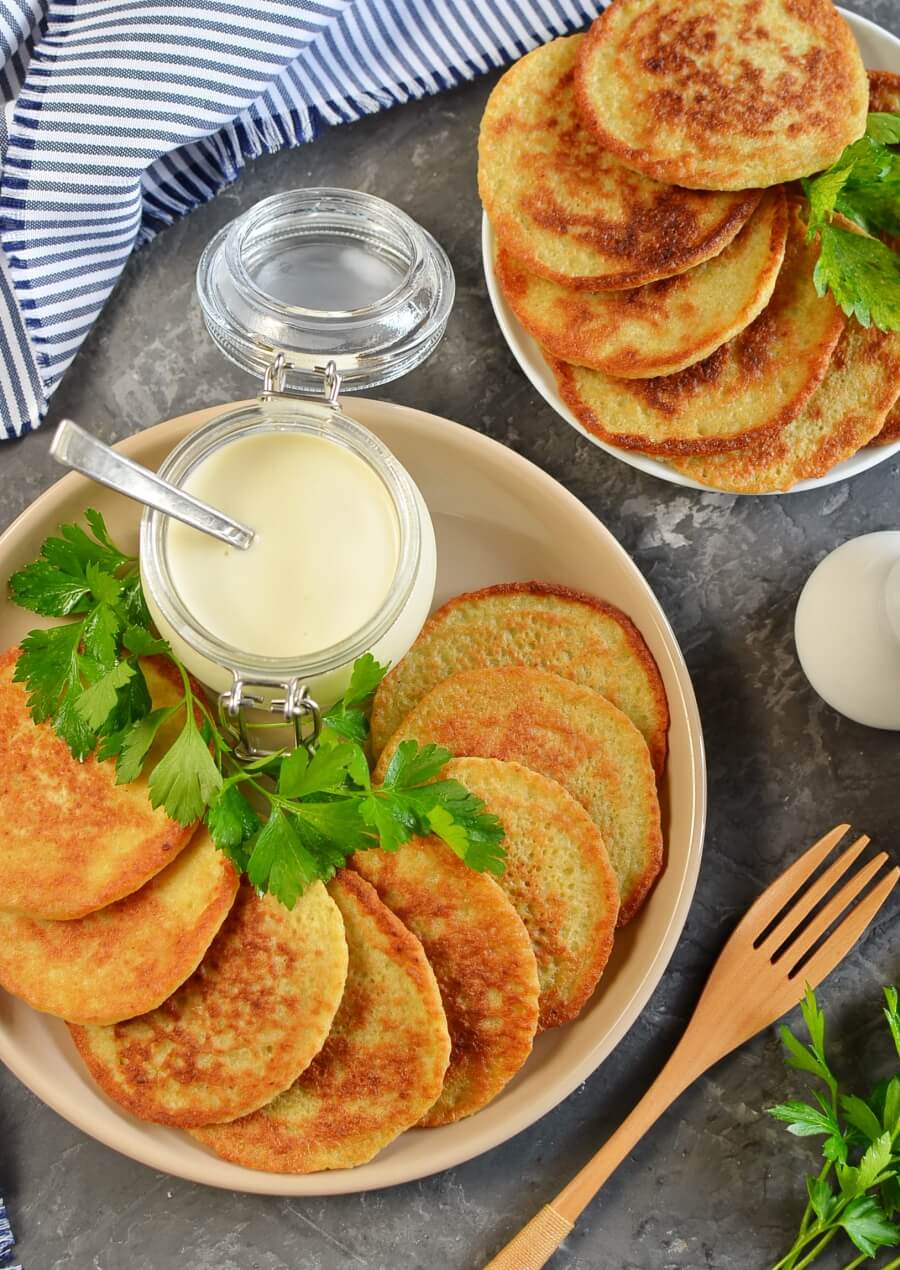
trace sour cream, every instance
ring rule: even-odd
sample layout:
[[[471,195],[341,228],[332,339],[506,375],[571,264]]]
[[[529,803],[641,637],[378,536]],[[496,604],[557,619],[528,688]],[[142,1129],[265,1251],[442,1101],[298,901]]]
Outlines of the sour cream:
[[[168,529],[169,567],[174,587],[197,622],[224,643],[269,658],[303,657],[340,643],[362,627],[383,604],[397,570],[400,534],[394,505],[382,481],[366,462],[340,444],[304,433],[273,432],[241,438],[215,451],[182,483],[185,490],[253,528],[256,536],[247,551],[231,547],[176,521]]]
[[[141,573],[147,602],[156,625],[188,670],[213,693],[230,691],[235,680],[263,686],[262,702],[285,696],[277,688],[295,679],[326,709],[346,690],[355,658],[369,651],[381,662],[395,664],[412,644],[428,614],[434,595],[436,564],[435,534],[425,502],[409,475],[375,436],[326,404],[304,401],[250,404],[219,416],[179,444],[160,467],[161,476],[254,529],[256,535],[248,550],[235,549],[161,514],[145,511],[141,532]]]

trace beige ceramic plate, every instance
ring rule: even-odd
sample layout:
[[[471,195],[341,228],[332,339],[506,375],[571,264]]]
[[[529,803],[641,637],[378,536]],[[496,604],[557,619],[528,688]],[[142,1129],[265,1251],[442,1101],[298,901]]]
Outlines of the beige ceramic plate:
[[[485,215],[482,222],[482,243],[483,265],[488,291],[499,327],[516,361],[533,386],[557,414],[594,444],[625,463],[646,473],[680,486],[702,490],[710,489],[653,456],[616,447],[589,432],[564,402],[558,390],[554,376],[537,343],[519,323],[503,297],[494,270],[494,235]],[[900,39],[868,20],[841,9],[858,43],[866,66],[871,69],[885,69],[900,72]],[[819,478],[799,482],[786,493],[796,493],[825,486],[851,478],[897,455],[900,445],[899,441],[884,446],[864,448]]]
[[[663,673],[672,713],[671,749],[663,801],[669,863],[640,917],[617,938],[615,952],[594,1000],[575,1024],[541,1035],[525,1068],[492,1105],[468,1120],[444,1128],[407,1132],[371,1163],[354,1170],[295,1177],[255,1172],[216,1159],[185,1134],[137,1121],[106,1099],[86,1074],[63,1025],[0,992],[0,1059],[41,1099],[69,1121],[107,1145],[158,1170],[222,1188],[282,1195],[318,1195],[363,1191],[414,1180],[468,1160],[510,1138],[550,1110],[592,1073],[636,1020],[663,973],[684,925],[700,865],[706,796],[702,734],[690,678],[669,624],[641,574],[606,529],[568,492],[532,464],[492,440],[443,419],[399,406],[358,399],[344,402],[347,410],[384,439],[420,486],[434,518],[439,556],[437,603],[458,592],[496,582],[541,578],[589,590],[624,608],[641,629]],[[89,504],[101,508],[117,538],[136,547],[138,515],[136,506],[71,474],[38,499],[0,539],[0,580],[37,554],[42,539],[61,521],[76,519]],[[191,429],[216,412],[205,411],[161,424],[122,443],[122,451],[152,468]],[[0,646],[19,639],[34,620],[4,600],[0,609]]]

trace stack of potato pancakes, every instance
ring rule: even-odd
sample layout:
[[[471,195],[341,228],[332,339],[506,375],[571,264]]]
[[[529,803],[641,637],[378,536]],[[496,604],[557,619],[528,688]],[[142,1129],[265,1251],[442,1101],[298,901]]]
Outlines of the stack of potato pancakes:
[[[865,445],[899,436],[900,336],[862,327],[813,287],[818,244],[806,241],[801,190],[793,183],[830,165],[865,129],[867,111],[900,109],[900,75],[866,71],[849,27],[828,0],[615,0],[585,34],[559,39],[524,56],[500,80],[487,103],[479,141],[479,189],[496,240],[495,273],[510,309],[543,349],[563,399],[586,430],[612,445],[651,454],[711,488],[749,493],[785,490],[800,480],[817,477]]]
[[[498,878],[469,869],[440,838],[412,840],[395,851],[358,851],[327,885],[314,881],[290,910],[241,881],[204,829],[183,828],[151,808],[145,779],[116,786],[114,764],[75,760],[47,723],[31,722],[24,687],[13,679],[17,649],[0,657],[0,814],[6,827],[0,854],[7,882],[0,900],[0,985],[40,1010],[64,1018],[83,1061],[104,1092],[136,1117],[185,1130],[224,1159],[252,1168],[301,1173],[359,1165],[412,1125],[441,1126],[477,1112],[497,1095],[527,1060],[537,1031],[574,1020],[593,994],[612,950],[614,934],[643,905],[663,864],[658,781],[665,769],[669,713],[659,669],[639,632],[624,612],[590,595],[532,581],[456,596],[430,618],[412,648],[380,685],[371,709],[376,784],[404,739],[441,744],[452,756],[439,779],[455,778],[501,820],[507,871]],[[167,661],[150,657],[142,662],[155,709],[178,701],[177,673]],[[163,727],[157,746],[172,743]]]

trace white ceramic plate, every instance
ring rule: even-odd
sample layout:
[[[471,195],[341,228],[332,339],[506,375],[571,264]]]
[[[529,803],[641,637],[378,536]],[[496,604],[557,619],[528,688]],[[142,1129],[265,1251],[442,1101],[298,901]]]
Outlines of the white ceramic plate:
[[[554,377],[537,343],[520,324],[506,303],[494,274],[494,235],[485,215],[482,224],[483,265],[489,294],[497,321],[509,347],[520,367],[534,387],[557,414],[594,444],[632,467],[676,485],[703,490],[710,489],[659,460],[638,452],[615,447],[587,431],[560,396]],[[865,64],[869,69],[883,69],[900,72],[900,39],[872,22],[841,9],[859,44]],[[853,477],[896,455],[900,449],[900,440],[889,445],[866,448],[833,468],[822,477],[797,483],[788,493],[823,487]]]
[[[614,955],[592,1002],[577,1023],[541,1035],[525,1068],[494,1103],[468,1120],[441,1129],[409,1131],[369,1164],[354,1170],[295,1177],[251,1171],[215,1158],[186,1134],[139,1122],[104,1097],[84,1070],[63,1024],[0,992],[0,1059],[41,1099],[69,1121],[107,1145],[158,1170],[222,1188],[285,1195],[317,1195],[363,1191],[418,1179],[477,1156],[533,1123],[568,1095],[603,1061],[637,1018],[663,973],[684,925],[700,865],[706,794],[702,733],[692,686],[673,632],[645,580],[612,535],[571,494],[531,463],[488,438],[436,416],[380,402],[355,399],[344,407],[385,441],[419,484],[434,519],[438,546],[437,604],[461,591],[503,581],[545,579],[591,591],[622,607],[641,629],[662,671],[671,709],[670,756],[662,799],[668,864],[641,915],[617,938]],[[77,519],[88,505],[101,508],[117,540],[137,546],[137,506],[75,475],[69,475],[40,497],[0,539],[0,580],[37,555],[41,541],[62,521]],[[119,449],[154,469],[185,434],[217,412],[211,409],[173,420],[127,439]],[[4,598],[0,603],[0,648],[14,643],[35,621]]]

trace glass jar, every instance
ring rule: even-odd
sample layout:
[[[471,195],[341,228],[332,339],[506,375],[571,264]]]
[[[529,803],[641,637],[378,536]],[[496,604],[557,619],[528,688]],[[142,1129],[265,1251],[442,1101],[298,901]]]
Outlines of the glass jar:
[[[261,433],[290,433],[315,437],[344,448],[366,464],[388,496],[397,521],[397,564],[382,604],[357,629],[334,645],[293,656],[264,656],[256,649],[234,647],[202,624],[174,583],[168,518],[147,508],[141,524],[141,573],[148,605],[158,628],[193,675],[219,698],[220,708],[245,756],[267,752],[252,729],[262,711],[279,713],[301,741],[318,731],[320,714],[345,692],[355,658],[369,651],[381,662],[397,662],[414,640],[432,605],[436,567],[434,532],[425,502],[408,473],[378,438],[343,412],[337,396],[341,387],[367,388],[394,378],[422,361],[441,339],[452,304],[455,283],[448,259],[434,239],[402,212],[379,199],[352,191],[317,189],[286,192],[262,202],[224,228],[206,247],[198,268],[198,292],[209,334],[230,359],[264,379],[256,402],[224,412],[183,440],[164,461],[159,475],[179,486],[222,448]],[[302,490],[298,490],[297,533],[314,529],[303,524]],[[238,595],[234,604],[254,603],[254,596]]]

